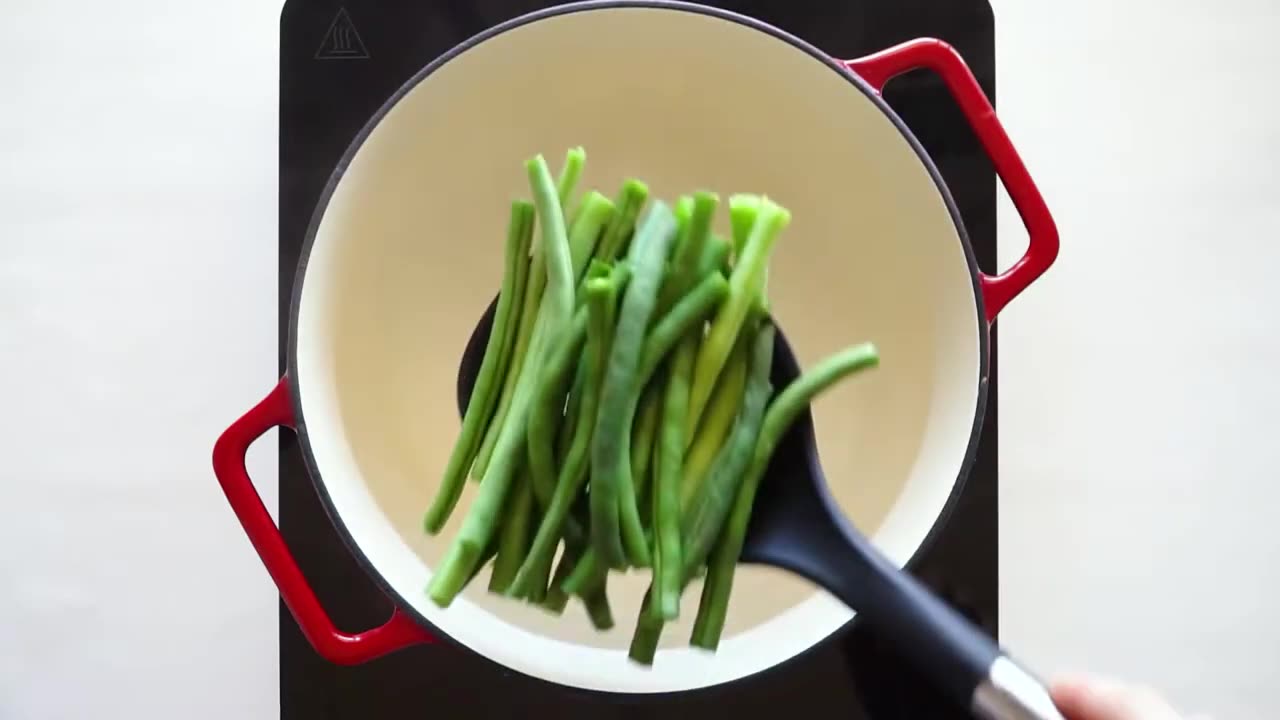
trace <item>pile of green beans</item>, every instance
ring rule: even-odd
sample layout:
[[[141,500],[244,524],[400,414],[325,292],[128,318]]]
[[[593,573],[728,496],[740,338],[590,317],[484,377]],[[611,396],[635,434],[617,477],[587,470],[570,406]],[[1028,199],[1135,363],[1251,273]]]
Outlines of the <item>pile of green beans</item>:
[[[424,528],[430,535],[442,532],[465,489],[467,473],[479,481],[475,498],[426,590],[431,600],[445,608],[491,562],[490,591],[562,614],[572,596],[580,600],[592,625],[603,630],[614,626],[606,588],[611,570],[651,569],[650,587],[635,625],[629,656],[638,663],[652,664],[663,625],[678,618],[685,589],[696,577],[705,577],[691,644],[714,651],[722,635],[732,581],[759,481],[779,440],[811,399],[841,378],[879,362],[873,345],[855,346],[822,362],[783,389],[770,383],[775,339],[766,292],[769,256],[791,219],[789,211],[763,195],[736,194],[728,197],[728,239],[713,232],[721,198],[702,190],[668,203],[651,198],[644,182],[628,179],[612,199],[596,190],[577,193],[587,160],[584,149],[573,147],[556,179],[540,154],[526,162],[531,198],[511,202],[502,285],[481,367],[436,496],[425,514]]]

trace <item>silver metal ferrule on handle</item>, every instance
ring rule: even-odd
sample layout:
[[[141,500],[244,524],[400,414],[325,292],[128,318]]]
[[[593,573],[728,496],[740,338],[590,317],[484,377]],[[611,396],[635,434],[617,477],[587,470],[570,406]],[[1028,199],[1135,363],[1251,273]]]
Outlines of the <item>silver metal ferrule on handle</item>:
[[[989,669],[987,677],[974,691],[971,702],[971,710],[976,716],[985,720],[1065,720],[1054,704],[1047,690],[1041,682],[1007,657],[1001,656],[994,661]]]

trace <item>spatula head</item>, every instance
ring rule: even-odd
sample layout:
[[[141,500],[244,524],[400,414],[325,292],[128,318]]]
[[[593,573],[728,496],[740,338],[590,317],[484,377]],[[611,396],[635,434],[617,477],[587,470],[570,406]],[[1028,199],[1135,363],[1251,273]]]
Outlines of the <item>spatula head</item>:
[[[466,345],[459,364],[456,392],[459,414],[464,415],[481,367],[496,313],[498,300],[496,296],[483,313]]]
[[[752,515],[740,558],[741,562],[764,564],[792,571],[823,587],[861,615],[900,648],[959,706],[969,702],[978,688],[989,684],[989,673],[1001,651],[995,642],[932,594],[927,588],[888,561],[841,513],[829,491],[819,464],[812,413],[805,407],[780,439],[754,499]],[[464,409],[482,361],[494,313],[492,304],[480,321],[463,354],[458,377],[458,405]],[[775,339],[771,378],[776,392],[783,390],[801,374],[798,360],[780,328]],[[1061,718],[1035,680],[1029,678],[1027,686],[1038,693],[1032,698],[1048,709],[1034,717]]]

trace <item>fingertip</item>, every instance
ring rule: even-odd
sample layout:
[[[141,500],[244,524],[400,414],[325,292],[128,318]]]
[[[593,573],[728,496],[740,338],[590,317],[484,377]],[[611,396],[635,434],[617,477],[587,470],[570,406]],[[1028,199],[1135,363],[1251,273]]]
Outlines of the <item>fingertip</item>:
[[[1168,720],[1177,718],[1176,712],[1155,692],[1144,687],[1129,687],[1113,679],[1081,673],[1064,673],[1054,678],[1049,687],[1052,699],[1064,716],[1072,720]]]
[[[1083,672],[1067,672],[1056,676],[1050,685],[1050,694],[1062,713],[1072,720],[1123,720],[1122,703],[1118,702],[1122,685],[1114,679]]]
[[[1098,680],[1092,676],[1084,673],[1068,672],[1055,676],[1049,684],[1050,695],[1059,710],[1073,720],[1079,720],[1089,717],[1088,713],[1092,688],[1097,684]]]
[[[1059,673],[1052,677],[1050,685],[1051,692],[1060,692],[1071,695],[1089,694],[1118,686],[1118,682],[1109,678],[1092,673],[1080,671],[1069,671]]]

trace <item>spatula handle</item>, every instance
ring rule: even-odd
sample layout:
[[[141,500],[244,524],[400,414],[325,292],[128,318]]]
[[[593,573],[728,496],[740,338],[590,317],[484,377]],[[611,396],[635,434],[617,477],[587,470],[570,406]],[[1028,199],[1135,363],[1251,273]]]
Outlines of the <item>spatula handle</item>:
[[[993,720],[1063,720],[1044,685],[1032,675],[1006,656],[997,657],[989,669],[987,677],[974,691],[971,701],[971,710],[977,717]]]
[[[793,491],[756,510],[759,518],[753,517],[753,546],[749,560],[791,570],[815,582],[857,611],[859,620],[891,645],[957,705],[967,707],[982,720],[1063,720],[1042,683],[1009,659],[994,639],[882,553],[844,518],[823,482],[811,492]]]
[[[855,557],[846,550],[844,563],[830,562],[831,568],[824,584],[863,616],[873,630],[890,640],[903,655],[931,677],[937,686],[982,720],[1064,720],[1041,682],[1009,658],[995,640],[909,573],[896,567],[890,560],[841,518],[833,518],[837,533],[843,535],[848,546],[858,549]],[[841,557],[834,553],[824,553],[823,558]]]
[[[939,687],[953,696],[957,703],[966,704],[976,717],[986,720],[1064,720],[1041,682],[1009,658],[990,636],[941,599],[912,575],[897,568],[865,539],[845,528],[870,567],[862,579],[863,586],[844,599],[863,614],[872,627],[885,635],[922,670],[931,674]]]

